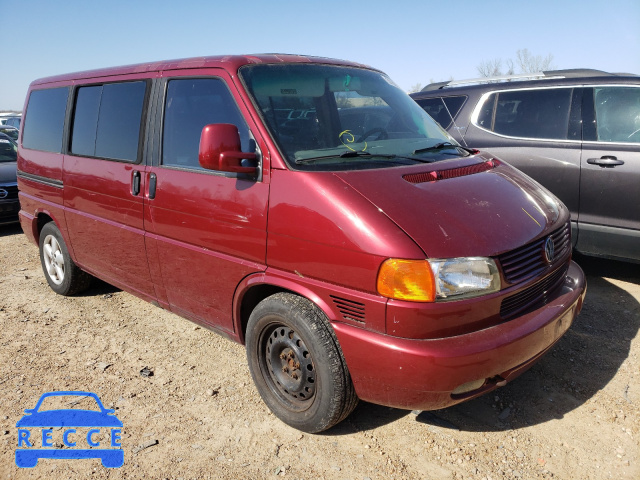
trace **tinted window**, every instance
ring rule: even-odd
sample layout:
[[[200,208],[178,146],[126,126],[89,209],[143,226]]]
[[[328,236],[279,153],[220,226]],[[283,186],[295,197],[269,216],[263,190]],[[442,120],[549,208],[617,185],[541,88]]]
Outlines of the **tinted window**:
[[[141,81],[78,88],[72,132],[71,149],[72,153],[80,155],[129,161],[136,161],[137,158],[146,83]]]
[[[552,139],[567,139],[569,113],[572,89],[549,89],[501,92],[498,94],[493,128],[494,132],[510,136],[529,138]]]
[[[640,143],[640,88],[624,87],[597,87],[594,92],[595,108],[597,123],[597,140],[607,142]]]
[[[0,138],[0,162],[12,162],[16,161],[17,157],[17,149],[16,145],[12,143],[9,139],[4,138]]]
[[[498,95],[494,93],[487,98],[483,104],[478,116],[477,125],[488,130],[493,130],[493,117],[495,101]]]
[[[6,125],[15,126],[13,127],[18,128],[20,127],[21,119],[18,117],[12,117],[14,118],[9,118],[5,123]]]
[[[15,128],[7,126],[0,126],[0,133],[2,133],[8,136],[17,142],[18,138],[19,131]]]
[[[432,98],[417,100],[417,103],[433,118],[444,128],[448,129],[464,103],[466,98],[465,96],[452,96],[454,97]]]
[[[96,156],[101,157],[135,161],[137,157],[146,82],[135,82],[133,83],[114,84],[104,85],[98,121],[98,129],[96,137]]]
[[[443,100],[445,104],[451,115],[455,118],[459,112],[463,105],[467,97],[465,96],[454,96],[450,97],[444,97]]]
[[[63,130],[68,94],[68,88],[61,88],[31,91],[26,113],[23,135],[23,146],[26,148],[59,153],[62,148]]]
[[[75,154],[87,156],[95,156],[95,144],[101,93],[103,91],[101,86],[94,87],[83,87],[78,90],[72,132],[71,151]]]
[[[426,99],[417,100],[417,103],[436,121],[445,129],[451,124],[451,118],[441,98],[430,98]]]
[[[551,89],[512,91],[494,93],[488,96],[480,109],[477,120],[477,125],[490,131],[509,136],[525,138],[554,139],[568,139],[569,112],[571,102],[572,88],[565,89]]]
[[[203,127],[209,124],[217,124],[224,123],[237,125],[240,135],[242,151],[249,152],[249,130],[232,96],[223,81],[219,79],[209,78],[207,79],[178,79],[169,81],[167,91],[164,118],[163,147],[162,162],[167,165],[195,168],[201,168],[198,159],[200,138]]]

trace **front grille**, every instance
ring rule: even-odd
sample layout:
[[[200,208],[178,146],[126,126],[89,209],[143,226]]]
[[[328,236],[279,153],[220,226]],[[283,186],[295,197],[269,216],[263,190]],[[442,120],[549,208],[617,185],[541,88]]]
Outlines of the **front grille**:
[[[363,303],[362,303],[331,295],[332,300],[342,315],[344,319],[354,321],[361,322],[365,322],[365,307]]]
[[[18,189],[17,185],[5,186],[7,185],[0,185],[0,189],[4,190],[8,192],[8,195],[0,200],[4,200],[17,199],[18,197]]]
[[[546,302],[551,294],[563,284],[568,270],[568,262],[550,275],[532,285],[524,290],[504,299],[501,304],[500,315],[504,320],[508,319],[531,307],[542,305]]]
[[[542,273],[549,265],[544,257],[545,243],[548,237],[544,237],[517,249],[501,255],[498,258],[502,268],[505,280],[509,284],[517,284],[532,278]],[[551,237],[554,244],[554,257],[551,263],[562,259],[569,253],[571,248],[570,227],[569,222],[562,227],[551,234]]]

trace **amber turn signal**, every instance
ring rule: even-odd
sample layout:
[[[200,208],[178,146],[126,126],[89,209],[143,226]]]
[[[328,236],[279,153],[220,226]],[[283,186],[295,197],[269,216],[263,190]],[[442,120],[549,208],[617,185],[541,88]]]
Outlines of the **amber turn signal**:
[[[381,266],[378,274],[377,283],[377,289],[380,294],[386,297],[396,299],[419,302],[433,302],[435,299],[435,282],[433,273],[430,264],[425,260],[387,259]]]

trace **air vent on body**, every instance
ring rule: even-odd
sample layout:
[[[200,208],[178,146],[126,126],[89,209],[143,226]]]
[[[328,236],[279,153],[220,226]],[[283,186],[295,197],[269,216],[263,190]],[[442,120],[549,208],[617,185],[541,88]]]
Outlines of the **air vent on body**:
[[[345,320],[360,322],[365,322],[365,307],[363,303],[362,303],[331,295],[332,300],[342,315]]]

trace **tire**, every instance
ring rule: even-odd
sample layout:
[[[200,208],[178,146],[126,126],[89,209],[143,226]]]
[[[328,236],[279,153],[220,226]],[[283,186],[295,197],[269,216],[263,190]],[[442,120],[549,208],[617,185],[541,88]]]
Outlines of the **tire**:
[[[85,290],[91,286],[92,276],[82,270],[72,261],[63,238],[57,226],[53,222],[49,222],[41,230],[39,242],[41,263],[46,279],[53,291],[61,295],[69,296]]]
[[[353,411],[358,401],[341,349],[326,316],[311,302],[295,294],[281,292],[273,295],[260,302],[250,315],[247,328],[246,341],[248,364],[254,382],[263,400],[272,412],[285,423],[297,429],[310,433],[317,433],[332,427],[343,420]]]

